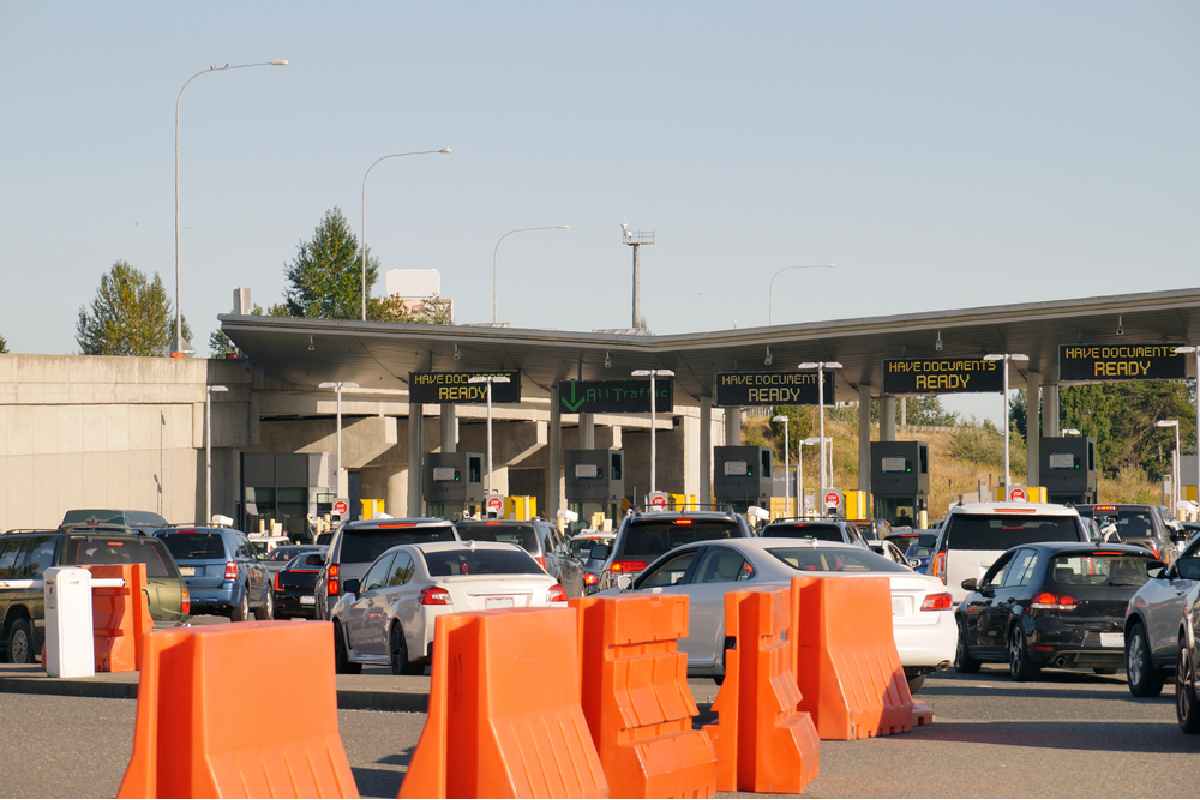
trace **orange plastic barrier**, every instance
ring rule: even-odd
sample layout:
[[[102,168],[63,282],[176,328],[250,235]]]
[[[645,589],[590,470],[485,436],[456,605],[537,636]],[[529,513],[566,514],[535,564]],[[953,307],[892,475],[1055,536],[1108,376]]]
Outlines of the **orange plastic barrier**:
[[[582,656],[582,688],[583,710],[613,797],[708,797],[716,792],[716,752],[707,733],[692,729],[692,718],[699,712],[686,682],[686,656],[677,650],[677,640],[688,632],[688,597],[680,595],[639,595],[623,597],[593,597],[571,602],[579,615],[579,639]]]
[[[331,628],[328,622],[267,621],[154,631],[149,635],[140,680],[132,755],[117,797],[179,798],[230,797],[359,797],[338,731]]]
[[[95,671],[100,672],[121,672],[141,670],[146,637],[152,629],[147,588],[146,568],[144,564],[82,565],[96,578],[119,578],[125,580],[124,588],[92,588],[93,629],[95,644]]]
[[[724,792],[801,793],[819,772],[819,739],[810,714],[800,709],[801,696],[793,669],[793,650],[789,635],[791,608],[789,591],[782,589],[768,592],[740,591],[725,594],[725,642],[733,644],[725,652],[725,678],[712,708],[719,713],[717,725],[705,727],[714,740],[718,754],[717,789]]]
[[[427,719],[398,797],[607,797],[608,787],[580,705],[574,611],[564,608],[531,608],[455,614],[436,618],[432,676]]]
[[[885,578],[792,578],[792,629],[795,633],[795,671],[803,698],[801,708],[810,713],[821,739],[857,739],[906,732],[933,719],[928,706],[914,703],[895,647],[889,581]]]

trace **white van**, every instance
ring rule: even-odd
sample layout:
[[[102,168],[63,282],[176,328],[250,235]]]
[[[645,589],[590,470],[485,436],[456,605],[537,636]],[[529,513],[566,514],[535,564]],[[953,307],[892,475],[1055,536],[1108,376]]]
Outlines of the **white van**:
[[[968,578],[980,580],[991,565],[1005,552],[1013,547],[1034,542],[1088,542],[1089,533],[1075,508],[1061,505],[1012,502],[963,504],[952,507],[944,523],[937,550],[932,559],[930,574],[941,578],[957,603],[969,593],[961,587],[961,582]]]

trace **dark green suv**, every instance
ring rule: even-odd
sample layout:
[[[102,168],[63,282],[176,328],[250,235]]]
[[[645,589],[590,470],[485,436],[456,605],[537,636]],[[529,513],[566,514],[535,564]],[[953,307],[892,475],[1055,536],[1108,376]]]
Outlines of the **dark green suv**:
[[[137,563],[146,563],[150,613],[157,625],[180,624],[190,615],[190,599],[179,569],[164,545],[156,538],[135,533],[123,526],[86,525],[65,527],[58,530],[0,534],[0,581],[19,580],[42,580],[45,569],[52,566]],[[13,662],[32,662],[41,649],[44,636],[43,588],[0,588],[0,644],[5,660]]]

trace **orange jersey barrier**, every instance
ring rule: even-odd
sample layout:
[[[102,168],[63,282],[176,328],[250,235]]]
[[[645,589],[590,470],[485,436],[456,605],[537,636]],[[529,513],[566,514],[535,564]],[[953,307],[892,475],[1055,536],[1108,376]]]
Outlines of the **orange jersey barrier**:
[[[96,578],[119,578],[124,580],[124,586],[116,588],[93,587],[92,592],[92,606],[95,649],[95,671],[100,672],[123,672],[141,670],[145,639],[152,629],[147,592],[146,565],[138,564],[82,565]]]
[[[692,729],[692,720],[698,710],[686,682],[686,655],[677,650],[677,640],[688,632],[688,598],[680,595],[638,595],[623,597],[594,597],[571,601],[579,617],[579,643],[582,655],[582,688],[583,710],[613,797],[708,797],[716,792],[716,754],[708,734]]]
[[[431,688],[426,722],[398,797],[606,797],[609,790],[580,705],[574,611],[564,608],[531,608],[499,611],[452,614],[436,618]]]
[[[148,636],[138,692],[138,704],[132,755],[117,797],[180,798],[266,797],[277,798],[322,797],[359,797],[338,731],[332,633],[329,622],[268,621],[154,631]]]
[[[725,594],[725,629],[726,643],[724,681],[712,708],[719,713],[717,725],[705,727],[715,741],[719,761],[717,789],[726,792],[801,793],[819,772],[819,739],[810,714],[800,709],[802,699],[793,668],[793,650],[789,630],[791,626],[790,591],[782,590],[769,591],[738,591]]]
[[[885,578],[812,578],[792,579],[792,628],[795,633],[795,669],[802,698],[801,708],[810,712],[821,739],[860,739],[909,731],[917,724],[926,724],[932,717],[927,706],[914,704],[895,645],[889,581]]]

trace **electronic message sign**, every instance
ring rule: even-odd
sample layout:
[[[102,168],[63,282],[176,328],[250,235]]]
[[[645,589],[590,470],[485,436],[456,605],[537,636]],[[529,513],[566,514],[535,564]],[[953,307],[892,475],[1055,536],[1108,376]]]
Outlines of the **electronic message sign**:
[[[451,372],[413,372],[409,374],[409,396],[411,402],[438,404],[481,404],[486,402],[487,385],[482,383],[472,384],[469,378],[481,376],[507,377],[508,383],[492,383],[492,403],[517,403],[521,401],[521,373],[517,371],[482,372],[478,371],[455,371]]]
[[[925,394],[943,394],[973,392],[1001,392],[1003,388],[1002,363],[986,361],[981,358],[953,358],[912,358],[884,359],[882,366],[882,392],[886,395]]]
[[[1187,355],[1174,353],[1175,349],[1180,344],[1083,344],[1059,345],[1059,376],[1061,381],[1100,381],[1146,379],[1182,379],[1187,377]]]
[[[808,372],[740,372],[720,373],[716,374],[716,405],[725,407],[804,404],[815,405],[818,401],[816,370]],[[834,381],[832,371],[826,370],[824,374],[823,399],[826,406],[834,403]]]
[[[621,380],[587,381],[568,380],[558,383],[558,403],[561,412],[573,414],[584,413],[650,413],[650,381],[646,379],[623,379]],[[655,411],[659,413],[670,413],[673,408],[673,379],[660,378],[655,380]]]

